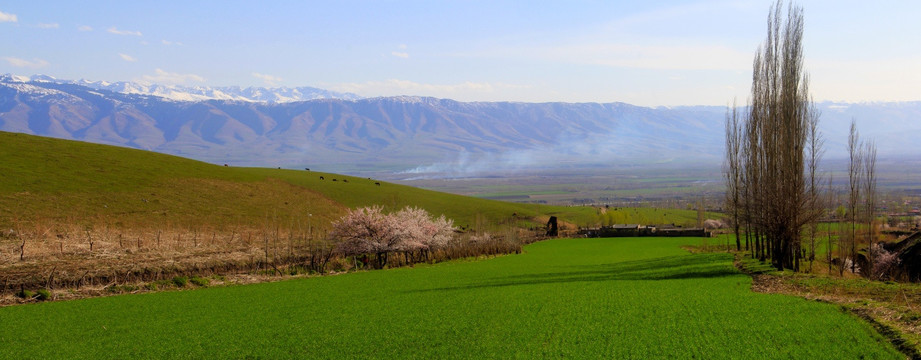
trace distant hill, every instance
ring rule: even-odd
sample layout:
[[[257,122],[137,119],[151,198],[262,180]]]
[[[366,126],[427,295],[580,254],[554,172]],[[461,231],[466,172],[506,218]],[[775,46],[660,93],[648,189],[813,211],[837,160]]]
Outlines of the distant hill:
[[[278,101],[284,95],[256,96],[261,90],[232,88],[252,94],[244,99],[225,89],[196,88],[206,101],[187,91],[188,102],[157,96],[170,93],[154,85],[139,91],[126,83],[110,84],[63,81],[41,77],[25,78],[7,75],[0,78],[0,130],[131,147],[187,157],[218,164],[299,168],[313,167],[355,174],[373,171],[416,173],[466,173],[484,170],[550,167],[668,164],[677,165],[702,164],[718,167],[722,158],[725,107],[708,106],[648,108],[621,103],[556,103],[468,102],[409,96],[362,99],[329,93],[321,99]],[[901,103],[844,104],[820,103],[828,157],[842,155],[849,119],[857,117],[863,137],[876,139],[881,156],[921,154],[911,136],[921,131],[921,102]]]
[[[349,208],[379,205],[390,211],[407,206],[421,207],[435,214],[443,214],[457,221],[458,226],[472,225],[479,215],[493,225],[516,214],[529,221],[546,222],[546,215],[558,215],[561,219],[580,225],[593,223],[596,219],[595,209],[583,207],[563,207],[508,203],[431,191],[364,178],[312,171],[222,166],[147,151],[14,133],[0,132],[0,213],[0,230],[49,226],[82,225],[98,228],[138,229],[179,228],[199,228],[223,231],[239,228],[261,229],[271,223],[293,226],[291,222],[325,229]]]

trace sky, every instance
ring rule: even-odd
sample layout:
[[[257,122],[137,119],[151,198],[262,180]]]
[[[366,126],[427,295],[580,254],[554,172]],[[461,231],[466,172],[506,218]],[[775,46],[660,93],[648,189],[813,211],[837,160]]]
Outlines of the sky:
[[[641,106],[727,105],[735,98],[743,104],[749,94],[752,57],[766,34],[766,19],[772,0],[620,1],[356,1],[12,1],[0,0],[0,74],[45,74],[59,78],[213,86],[315,87],[367,96],[419,95],[468,101],[577,102],[624,102]],[[816,101],[921,101],[921,1],[802,0],[805,17],[805,65],[810,77],[812,94]]]

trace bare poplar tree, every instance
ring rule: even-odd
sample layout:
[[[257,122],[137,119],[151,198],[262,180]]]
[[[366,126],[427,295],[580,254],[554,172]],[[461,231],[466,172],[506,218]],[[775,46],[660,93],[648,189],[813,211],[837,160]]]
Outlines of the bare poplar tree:
[[[832,205],[838,204],[837,193],[833,185],[833,180],[832,175],[828,175],[828,184],[826,190],[826,203]],[[832,235],[830,230],[828,230],[826,238],[827,242],[826,251],[826,259],[828,266],[828,273],[831,274],[832,268],[832,264],[833,240]],[[836,231],[839,229],[838,222],[836,219],[835,223]],[[840,249],[840,235],[839,238],[839,242],[838,246]]]
[[[851,272],[856,271],[856,247],[857,239],[856,228],[858,216],[858,209],[861,193],[861,152],[859,146],[859,136],[856,126],[856,120],[852,119],[848,140],[848,152],[849,156],[848,175],[848,188],[847,219],[849,227],[845,245],[849,250],[846,255],[841,256],[842,262],[846,258],[851,260]],[[843,266],[839,271],[839,275],[843,274]]]
[[[698,198],[697,207],[697,227],[699,228],[703,228],[704,226],[704,200],[702,196],[699,200]]]
[[[813,105],[808,122],[808,145],[807,172],[809,179],[809,192],[810,210],[814,212],[809,225],[809,252],[808,259],[810,263],[810,272],[816,256],[816,241],[818,230],[818,220],[824,212],[825,206],[820,195],[821,191],[822,181],[821,176],[818,172],[818,164],[824,152],[824,141],[818,129],[819,113],[817,109]]]
[[[746,224],[746,232],[752,236],[754,254],[759,260],[764,261],[767,254],[767,249],[763,241],[762,230],[764,223],[760,204],[764,200],[765,187],[761,186],[761,167],[763,149],[760,138],[763,119],[762,113],[764,109],[762,93],[763,82],[761,74],[762,64],[761,48],[760,46],[753,61],[752,96],[746,121],[744,123],[744,142],[743,146],[744,156],[744,180],[743,185],[745,189],[744,206],[744,217]]]
[[[738,111],[735,100],[732,107],[727,111],[726,122],[726,159],[724,173],[725,171],[726,189],[726,203],[732,222],[736,239],[737,252],[741,250],[740,230],[741,214],[742,207],[741,200],[743,187],[742,184],[742,171],[740,161],[741,152],[742,132]]]
[[[875,262],[873,251],[873,246],[875,238],[874,230],[875,212],[877,196],[876,191],[876,178],[875,169],[877,152],[875,142],[871,141],[864,143],[862,161],[863,159],[863,174],[865,218],[867,226],[867,241],[868,267],[865,272],[868,277]]]

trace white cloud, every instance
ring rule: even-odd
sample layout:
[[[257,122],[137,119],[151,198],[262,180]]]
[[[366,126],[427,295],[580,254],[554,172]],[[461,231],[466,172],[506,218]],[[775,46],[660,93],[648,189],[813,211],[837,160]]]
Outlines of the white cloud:
[[[8,13],[3,13],[5,12],[0,11],[0,22],[18,22],[18,19],[17,15]]]
[[[397,48],[401,51],[392,51],[391,54],[392,56],[405,59],[410,57],[409,53],[406,51],[408,47],[406,44],[399,44]]]
[[[6,61],[11,65],[15,67],[31,68],[34,69],[45,67],[49,64],[47,61],[40,59],[36,58],[31,61],[23,59],[12,57],[3,57],[2,59]]]
[[[480,99],[487,95],[510,90],[514,91],[529,88],[528,86],[501,83],[477,82],[466,82],[455,84],[429,84],[397,79],[392,79],[384,81],[373,81],[362,83],[347,83],[329,86],[333,91],[350,92],[366,96],[420,95],[456,99]]]
[[[57,23],[39,23],[37,26],[37,27],[45,29],[55,29],[59,28],[59,24]]]
[[[180,42],[164,40],[161,40],[161,43],[168,46],[175,45],[179,46],[184,45]]]
[[[582,43],[580,44],[525,48],[509,48],[468,55],[475,57],[491,57],[541,59],[555,63],[593,65],[621,68],[663,70],[746,70],[751,68],[751,53],[739,51],[728,47],[716,45],[641,45],[625,43]]]
[[[266,83],[270,85],[275,85],[279,82],[283,81],[283,79],[279,77],[270,75],[253,72],[252,75],[253,76],[257,78],[261,79]]]
[[[110,27],[112,28],[107,29],[107,32],[114,34],[121,35],[142,36],[142,33],[139,31],[134,31],[120,30],[115,27]]]
[[[91,31],[94,29],[90,26],[84,25],[77,27],[78,31],[89,32],[87,31]]]
[[[204,78],[198,75],[192,74],[188,74],[170,73],[158,68],[157,68],[154,75],[146,75],[142,76],[142,81],[150,83],[177,85],[189,82],[205,82]]]
[[[135,62],[138,60],[135,57],[122,53],[117,54],[125,61],[131,62]]]

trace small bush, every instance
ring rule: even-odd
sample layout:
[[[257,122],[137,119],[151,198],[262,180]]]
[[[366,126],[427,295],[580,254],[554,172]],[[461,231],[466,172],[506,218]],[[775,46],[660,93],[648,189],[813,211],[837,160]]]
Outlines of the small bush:
[[[130,284],[126,284],[124,285],[114,285],[104,288],[108,291],[112,293],[126,293],[135,291],[139,289],[139,287],[135,285]]]
[[[51,294],[49,290],[45,289],[40,289],[36,291],[37,298],[40,302],[41,301],[49,300],[51,298]]]
[[[21,298],[24,299],[29,299],[36,295],[35,294],[33,291],[27,290],[23,290],[21,291],[16,293],[16,296]]]
[[[721,229],[725,227],[725,225],[722,221],[713,219],[708,219],[703,222],[703,227],[706,229],[712,230],[717,229]]]
[[[148,283],[144,286],[145,288],[146,289],[150,291],[157,291],[158,289],[157,283],[153,282],[149,283]]]
[[[184,287],[186,286],[188,282],[188,278],[184,276],[181,276],[177,277],[173,277],[172,282],[175,286],[180,287]]]
[[[201,287],[205,287],[209,285],[210,281],[209,279],[196,276],[195,276],[190,279],[191,283],[197,286]]]

